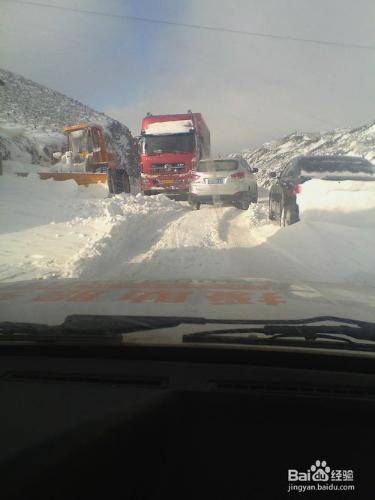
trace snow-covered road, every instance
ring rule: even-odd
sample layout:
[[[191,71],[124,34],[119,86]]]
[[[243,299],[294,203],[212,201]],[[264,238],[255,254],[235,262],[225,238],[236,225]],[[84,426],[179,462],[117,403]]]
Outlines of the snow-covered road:
[[[186,203],[174,204],[174,210],[163,215],[157,212],[151,213],[141,221],[137,220],[133,223],[127,220],[113,228],[110,237],[100,244],[100,250],[87,259],[80,260],[72,275],[87,278],[97,277],[114,280],[117,276],[139,279],[229,278],[249,276],[256,272],[249,254],[250,250],[266,241],[267,237],[276,232],[278,228],[267,223],[265,205],[260,205],[246,212],[230,207],[211,207],[205,206],[199,211],[192,211]],[[244,250],[243,254],[237,254],[240,248]]]
[[[73,181],[62,182],[40,181],[38,177],[21,178],[6,174],[0,180],[0,281],[16,281],[34,278],[61,277],[81,277],[85,279],[208,279],[267,278],[285,282],[308,281],[345,282],[375,285],[375,230],[361,219],[361,223],[347,225],[331,221],[309,219],[293,226],[282,229],[268,220],[266,190],[261,191],[260,202],[244,212],[233,207],[203,206],[200,211],[192,211],[188,205],[170,200],[163,196],[151,197],[120,195],[108,199],[105,186],[78,187]]]

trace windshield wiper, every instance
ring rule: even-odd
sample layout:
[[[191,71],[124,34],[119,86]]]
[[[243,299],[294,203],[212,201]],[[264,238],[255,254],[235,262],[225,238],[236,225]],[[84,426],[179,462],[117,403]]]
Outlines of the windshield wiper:
[[[257,327],[208,330],[184,335],[183,342],[200,343],[216,343],[254,345],[259,344],[264,345],[287,344],[300,346],[302,340],[305,346],[330,345],[326,342],[350,343],[352,347],[361,347],[364,345],[375,344],[375,323],[357,322],[353,323],[345,319],[346,324],[334,325],[325,324],[317,325],[302,322],[299,324],[267,324]]]
[[[231,325],[231,329],[216,329],[187,334],[183,336],[183,342],[231,342],[238,343],[263,342],[268,339],[274,341],[279,338],[298,337],[310,341],[315,341],[324,335],[332,340],[340,340],[351,339],[375,341],[375,323],[366,322],[339,317],[325,316],[302,319],[282,320],[221,319],[197,317],[169,316],[114,316],[92,315],[69,315],[61,325],[52,325],[32,323],[0,322],[0,340],[29,340],[50,341],[58,339],[68,340],[77,339],[84,340],[121,341],[124,334],[171,328],[183,325]],[[236,334],[251,334],[250,337],[235,337]],[[324,323],[319,326],[315,323]]]
[[[180,324],[190,318],[161,316],[129,316],[83,315],[75,314],[67,316],[62,324],[58,325],[51,325],[34,323],[0,322],[0,334],[19,333],[41,333],[48,332],[81,333],[125,333],[143,330],[173,326]]]
[[[64,323],[57,325],[52,325],[36,323],[8,322],[0,322],[0,341],[9,340],[24,341],[45,341],[49,342],[59,340],[67,340],[71,341],[75,339],[87,341],[112,341],[122,342],[122,335],[136,332],[175,327],[184,324],[206,324],[205,318],[199,318],[160,316],[115,316],[93,315],[70,315],[65,318]]]

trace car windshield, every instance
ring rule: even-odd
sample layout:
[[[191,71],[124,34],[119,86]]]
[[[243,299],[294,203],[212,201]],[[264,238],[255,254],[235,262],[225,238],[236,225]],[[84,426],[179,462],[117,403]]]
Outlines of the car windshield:
[[[167,135],[146,135],[144,138],[144,150],[147,155],[152,155],[156,153],[181,152],[186,153],[194,151],[194,135],[190,133],[189,134],[185,134]]]
[[[212,172],[229,171],[238,170],[238,162],[235,160],[225,160],[223,161],[207,161],[199,162],[197,169],[198,172]]]
[[[287,0],[283,1],[147,0],[0,0],[1,33],[0,94],[0,341],[16,343],[26,335],[44,343],[48,335],[78,343],[102,342],[171,345],[187,350],[192,334],[220,328],[229,330],[242,322],[246,331],[230,339],[244,352],[244,336],[285,340],[285,324],[303,342],[322,335],[328,349],[327,335],[340,329],[355,338],[367,335],[375,318],[375,119],[374,110],[375,0]],[[217,349],[220,340],[212,336],[207,349]],[[346,350],[354,346],[344,339]]]

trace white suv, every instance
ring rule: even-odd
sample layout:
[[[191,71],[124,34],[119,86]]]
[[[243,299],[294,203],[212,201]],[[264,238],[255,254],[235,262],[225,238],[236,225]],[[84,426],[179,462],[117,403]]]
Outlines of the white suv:
[[[227,159],[210,159],[200,161],[192,172],[189,194],[189,203],[194,208],[199,210],[201,203],[206,203],[211,204],[216,202],[229,203],[233,204],[240,209],[247,210],[251,203],[257,203],[258,195],[257,182],[254,174],[259,170],[255,168],[251,168],[243,158],[229,158]]]

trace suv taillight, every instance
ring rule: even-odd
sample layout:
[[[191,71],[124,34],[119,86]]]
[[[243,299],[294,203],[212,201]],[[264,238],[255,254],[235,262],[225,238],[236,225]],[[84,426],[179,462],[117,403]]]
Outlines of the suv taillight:
[[[301,185],[299,184],[295,184],[297,185],[294,185],[293,189],[293,193],[296,194],[302,193],[301,192]]]
[[[236,179],[240,179],[245,177],[245,176],[244,172],[236,172],[238,173],[231,174],[231,176],[229,177]]]
[[[196,172],[192,172],[190,178],[193,182],[194,181],[201,179],[200,175],[195,173]]]

